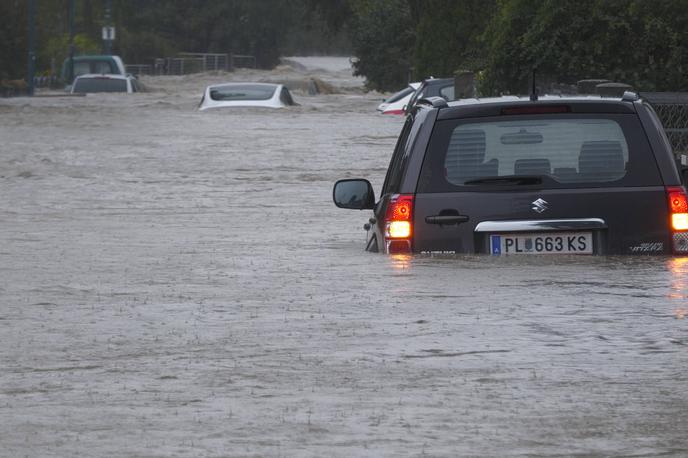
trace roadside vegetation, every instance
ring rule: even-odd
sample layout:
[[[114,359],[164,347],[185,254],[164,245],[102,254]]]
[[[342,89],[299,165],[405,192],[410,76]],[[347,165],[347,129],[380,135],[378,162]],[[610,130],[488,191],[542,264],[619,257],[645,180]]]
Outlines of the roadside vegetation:
[[[149,63],[153,58],[169,56],[181,51],[234,53],[255,55],[258,67],[269,68],[277,64],[280,55],[297,54],[355,55],[355,73],[367,77],[368,88],[392,92],[409,81],[431,76],[451,76],[456,69],[476,72],[480,94],[526,93],[531,72],[536,69],[539,77],[554,83],[569,84],[585,78],[604,78],[627,83],[640,90],[688,91],[688,0],[412,0],[232,0],[228,1],[198,0],[191,2],[183,0],[112,0],[114,21],[118,34],[113,50],[130,63]],[[0,15],[5,18],[0,25],[0,78],[23,78],[26,66],[26,0],[0,1]],[[59,62],[67,55],[67,0],[38,0],[38,70],[48,71],[53,60]],[[103,24],[102,0],[76,0],[76,52],[92,52],[99,49],[100,28]]]

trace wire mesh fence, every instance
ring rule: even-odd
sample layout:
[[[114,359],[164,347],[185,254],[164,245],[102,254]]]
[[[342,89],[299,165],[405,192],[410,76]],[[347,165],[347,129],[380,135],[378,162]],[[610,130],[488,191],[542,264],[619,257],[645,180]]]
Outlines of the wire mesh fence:
[[[205,71],[205,61],[203,58],[187,57],[171,57],[167,58],[156,58],[154,66],[156,75],[182,75],[196,73],[200,73]]]
[[[179,57],[187,59],[201,59],[203,62],[203,71],[215,71],[219,70],[228,71],[232,69],[231,58],[229,54],[211,53],[195,53],[186,52],[177,54]]]
[[[663,124],[666,133],[672,145],[675,154],[688,154],[688,93],[681,93],[663,92],[661,93],[641,93],[641,96],[651,104]]]
[[[231,54],[231,64],[232,68],[256,68],[256,57],[251,55]]]
[[[256,68],[256,60],[255,56],[249,55],[245,55],[217,53],[197,53],[185,52],[179,53],[176,57],[158,58],[154,59],[154,63],[152,66],[144,65],[131,65],[132,68],[141,69],[140,74],[171,75],[182,75],[212,71],[232,71],[236,68]]]
[[[125,66],[126,72],[136,75],[152,75],[152,66],[144,64],[127,64]]]

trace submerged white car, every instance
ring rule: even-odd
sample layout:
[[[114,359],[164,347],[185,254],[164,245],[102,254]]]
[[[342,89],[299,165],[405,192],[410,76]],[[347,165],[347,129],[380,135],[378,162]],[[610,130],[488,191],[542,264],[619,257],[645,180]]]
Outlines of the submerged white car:
[[[407,87],[392,95],[386,99],[376,109],[384,114],[404,114],[404,107],[410,100],[414,93],[420,86],[420,82],[409,83]]]
[[[207,86],[199,107],[201,111],[213,108],[238,107],[258,107],[279,108],[296,105],[287,87],[281,84],[259,83],[225,83],[223,84]]]

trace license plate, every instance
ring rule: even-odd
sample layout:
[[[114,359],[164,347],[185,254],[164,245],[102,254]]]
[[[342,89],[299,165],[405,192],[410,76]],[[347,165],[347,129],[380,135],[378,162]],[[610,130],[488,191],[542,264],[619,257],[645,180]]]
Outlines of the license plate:
[[[593,254],[593,249],[592,232],[569,232],[567,233],[557,232],[552,233],[510,234],[492,234],[490,237],[490,242],[491,254],[496,255],[529,254]]]

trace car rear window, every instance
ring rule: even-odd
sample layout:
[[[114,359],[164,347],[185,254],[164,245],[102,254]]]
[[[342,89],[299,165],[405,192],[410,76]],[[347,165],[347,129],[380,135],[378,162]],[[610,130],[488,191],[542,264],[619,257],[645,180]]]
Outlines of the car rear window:
[[[102,74],[111,73],[116,73],[109,62],[101,61],[93,61],[92,64],[90,73],[98,73]]]
[[[90,64],[87,62],[75,62],[74,65],[74,75],[76,76],[85,74],[90,73],[94,73],[91,71]]]
[[[418,192],[441,192],[461,190],[474,191],[486,183],[471,183],[477,180],[493,177],[539,177],[546,188],[658,185],[661,181],[655,160],[636,115],[541,115],[537,116],[508,116],[488,118],[439,121],[435,127],[424,163]]]
[[[448,101],[456,100],[455,99],[455,88],[454,84],[450,84],[452,85],[445,86],[441,88],[440,89],[439,93],[441,97]]]
[[[210,93],[211,99],[217,101],[239,101],[262,100],[267,100],[271,99],[275,91],[275,87],[271,86],[247,85],[233,85],[229,86],[222,86],[211,88]]]
[[[77,93],[114,92],[127,92],[127,83],[125,79],[119,79],[98,77],[96,78],[80,78],[76,80],[73,91]]]
[[[383,101],[386,103],[390,103],[390,104],[398,101],[407,96],[415,91],[416,90],[409,86],[394,94]]]

